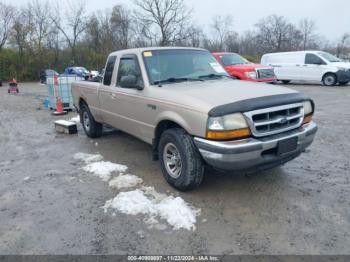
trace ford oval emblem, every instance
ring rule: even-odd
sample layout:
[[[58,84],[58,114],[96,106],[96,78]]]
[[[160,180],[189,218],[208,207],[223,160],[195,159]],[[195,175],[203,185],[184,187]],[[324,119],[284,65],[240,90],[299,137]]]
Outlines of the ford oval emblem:
[[[287,118],[281,118],[280,123],[281,124],[286,124],[288,122]]]

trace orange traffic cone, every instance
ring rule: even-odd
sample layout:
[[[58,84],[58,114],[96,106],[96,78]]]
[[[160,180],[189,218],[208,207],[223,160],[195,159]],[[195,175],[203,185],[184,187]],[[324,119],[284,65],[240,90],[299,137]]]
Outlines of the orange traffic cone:
[[[61,98],[59,96],[58,87],[59,89],[58,76],[56,75],[54,75],[54,87],[56,98],[56,111],[55,111],[51,114],[56,115],[63,115],[68,113],[68,112],[63,110],[62,101],[61,103]]]

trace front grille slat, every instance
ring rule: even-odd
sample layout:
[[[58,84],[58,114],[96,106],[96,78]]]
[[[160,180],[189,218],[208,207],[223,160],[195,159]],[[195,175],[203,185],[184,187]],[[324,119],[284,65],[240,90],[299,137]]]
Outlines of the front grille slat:
[[[245,113],[245,115],[248,120],[248,122],[254,136],[260,137],[279,133],[299,127],[302,123],[304,115],[303,105],[300,103],[296,104],[292,104],[283,106],[274,107],[265,109],[256,110]]]

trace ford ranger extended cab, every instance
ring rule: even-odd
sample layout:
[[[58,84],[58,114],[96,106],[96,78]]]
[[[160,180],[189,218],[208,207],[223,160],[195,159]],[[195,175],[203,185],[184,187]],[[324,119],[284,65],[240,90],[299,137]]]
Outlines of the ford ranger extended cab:
[[[312,119],[314,111],[314,102],[304,95],[288,88],[235,80],[230,77],[223,68],[207,50],[191,48],[157,47],[124,50],[111,53],[108,58],[102,83],[80,81],[72,84],[72,91],[76,108],[80,114],[83,127],[87,135],[92,138],[101,136],[103,124],[107,124],[132,135],[152,145],[154,160],[159,160],[162,172],[165,178],[171,185],[180,190],[191,190],[202,182],[205,164],[224,170],[251,172],[278,166],[299,156],[313,141],[317,128]]]

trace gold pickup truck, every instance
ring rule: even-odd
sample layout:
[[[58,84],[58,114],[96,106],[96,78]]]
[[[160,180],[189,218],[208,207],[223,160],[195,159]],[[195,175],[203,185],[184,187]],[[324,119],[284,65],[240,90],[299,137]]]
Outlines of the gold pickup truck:
[[[107,124],[126,132],[152,145],[154,160],[159,160],[164,177],[171,185],[180,190],[190,190],[200,185],[203,177],[205,164],[224,170],[247,172],[253,172],[278,166],[297,157],[312,143],[318,127],[312,120],[314,109],[314,102],[304,95],[293,90],[275,85],[251,83],[232,79],[210,53],[204,49],[186,48],[156,47],[124,50],[111,53],[107,60],[104,76],[101,83],[83,81],[72,83],[72,91],[75,105],[80,114],[83,127],[89,137],[101,137],[103,124]]]

